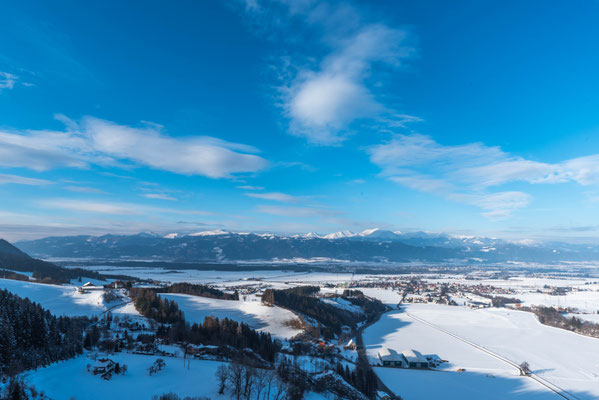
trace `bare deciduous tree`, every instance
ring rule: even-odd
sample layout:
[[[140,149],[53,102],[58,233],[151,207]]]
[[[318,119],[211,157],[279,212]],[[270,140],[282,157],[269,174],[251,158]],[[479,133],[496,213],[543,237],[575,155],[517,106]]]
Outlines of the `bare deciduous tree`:
[[[229,378],[229,371],[226,365],[221,365],[217,368],[216,375],[219,385],[219,394],[223,394],[226,388],[227,382]]]

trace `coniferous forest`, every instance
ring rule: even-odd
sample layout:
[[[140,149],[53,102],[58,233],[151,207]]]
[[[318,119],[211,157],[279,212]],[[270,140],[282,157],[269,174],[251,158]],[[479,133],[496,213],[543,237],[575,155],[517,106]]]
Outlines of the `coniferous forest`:
[[[83,333],[91,321],[85,317],[72,318],[68,317],[56,317],[36,303],[13,294],[3,289],[0,293],[0,373],[9,375],[13,375],[29,369],[45,366],[54,362],[71,358],[82,353]]]

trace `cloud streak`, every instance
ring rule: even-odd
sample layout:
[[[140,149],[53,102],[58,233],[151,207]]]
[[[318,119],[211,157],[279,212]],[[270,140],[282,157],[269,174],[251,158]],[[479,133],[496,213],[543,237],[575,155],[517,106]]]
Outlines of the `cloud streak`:
[[[262,199],[290,203],[295,203],[300,201],[301,199],[298,197],[283,193],[278,192],[258,193],[251,193],[247,192],[249,193],[244,193],[245,196]]]
[[[509,216],[511,212],[527,206],[532,199],[530,195],[519,191],[501,191],[493,192],[492,188],[515,182],[525,182],[531,184],[551,184],[571,182],[586,186],[599,183],[599,154],[571,159],[556,163],[547,163],[526,159],[505,152],[498,147],[487,146],[482,143],[471,143],[460,145],[445,146],[424,135],[414,134],[410,135],[395,135],[386,143],[370,147],[368,151],[371,162],[381,168],[381,175],[394,182],[419,191],[435,193],[452,200],[476,206],[483,210],[483,215],[492,218],[500,218]]]
[[[5,89],[12,89],[15,85],[18,79],[19,78],[15,75],[5,72],[0,72],[0,92]]]
[[[0,166],[29,168],[38,171],[61,167],[86,168],[93,164],[120,166],[123,162],[186,175],[197,175],[213,178],[230,178],[237,174],[254,173],[266,168],[268,163],[265,159],[255,154],[257,150],[251,146],[227,142],[216,138],[203,136],[175,137],[164,135],[157,126],[131,127],[91,117],[85,117],[80,125],[62,116],[58,117],[68,125],[66,131],[0,131]]]
[[[32,178],[20,176],[7,174],[0,174],[0,184],[16,184],[34,186],[41,186],[46,185],[54,183],[48,180]]]
[[[155,207],[132,203],[105,202],[96,200],[78,200],[59,198],[41,200],[37,203],[44,208],[59,209],[76,212],[96,214],[119,215],[146,215],[159,213],[163,214],[184,215],[211,215],[210,212],[199,210],[191,210],[167,208]]]

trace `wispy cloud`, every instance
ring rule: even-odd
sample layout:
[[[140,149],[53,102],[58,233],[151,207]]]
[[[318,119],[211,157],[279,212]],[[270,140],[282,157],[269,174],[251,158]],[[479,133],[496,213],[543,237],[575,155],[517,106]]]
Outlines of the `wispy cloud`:
[[[8,167],[22,167],[40,171],[58,167],[87,168],[90,164],[117,165],[126,162],[185,175],[200,175],[212,178],[230,178],[236,174],[257,172],[269,165],[265,159],[255,154],[257,150],[251,146],[227,142],[216,138],[204,136],[182,137],[167,136],[154,126],[131,127],[91,117],[85,117],[80,125],[59,115],[61,120],[67,124],[67,129],[63,131],[0,131],[0,165]]]
[[[406,33],[380,24],[374,24],[362,28],[347,40],[342,42],[336,50],[324,59],[318,70],[301,69],[293,81],[289,85],[286,95],[285,109],[291,121],[290,132],[297,135],[304,136],[311,142],[321,144],[334,144],[343,139],[342,133],[354,120],[375,117],[385,111],[385,106],[379,103],[365,82],[370,72],[373,63],[382,63],[397,67],[401,58],[409,55],[409,50],[400,46]]]
[[[35,186],[39,186],[46,185],[54,183],[48,180],[32,178],[20,176],[7,174],[0,174],[0,184],[17,184]]]
[[[43,207],[55,209],[60,209],[78,212],[99,214],[122,215],[142,215],[158,213],[182,215],[212,215],[212,213],[200,210],[192,210],[168,208],[146,206],[141,204],[131,203],[123,203],[107,202],[95,200],[77,200],[60,198],[40,200],[38,204]]]
[[[262,190],[265,188],[261,186],[260,186],[242,185],[240,186],[236,186],[237,188],[245,190]]]
[[[257,210],[262,213],[280,216],[299,218],[312,217],[336,217],[342,214],[337,211],[323,208],[309,207],[281,206],[268,206],[264,205],[258,207]]]
[[[106,192],[97,188],[84,186],[65,186],[64,189],[65,189],[72,192],[82,193],[101,194],[105,194]]]
[[[283,1],[253,0],[246,4],[246,12],[258,19],[258,30],[270,36],[275,28],[284,32],[278,37],[292,37],[291,42],[302,40],[295,37],[299,27],[312,37],[320,37],[321,41],[312,46],[313,54],[305,54],[305,49],[298,54],[286,55],[283,71],[280,75],[282,82],[280,90],[283,109],[289,121],[289,133],[307,138],[310,143],[324,145],[334,145],[343,141],[353,121],[384,116],[389,122],[408,121],[381,102],[373,91],[374,85],[370,80],[374,67],[398,68],[402,60],[413,54],[413,48],[407,44],[405,31],[391,27],[379,21],[367,21],[360,10],[349,3],[322,1]],[[265,26],[269,26],[268,33],[261,30]]]
[[[170,201],[177,201],[177,198],[165,194],[153,193],[146,193],[148,194],[143,194],[142,197],[143,197],[151,199],[167,200]]]
[[[262,199],[290,203],[295,203],[300,201],[301,199],[298,197],[283,193],[277,192],[269,192],[267,193],[244,193],[245,196]]]
[[[498,147],[487,146],[482,143],[471,143],[460,145],[445,146],[424,135],[413,134],[411,135],[394,135],[389,142],[372,147],[368,150],[372,162],[382,168],[381,175],[394,182],[417,190],[439,194],[450,199],[479,207],[484,211],[484,215],[495,218],[507,216],[513,211],[527,206],[531,200],[531,195],[518,191],[508,191],[492,192],[491,188],[513,182],[526,182],[532,184],[549,184],[573,182],[583,185],[599,184],[599,154],[571,159],[556,163],[547,163],[526,159],[505,152]]]
[[[0,92],[5,89],[12,89],[15,85],[18,79],[19,78],[15,75],[5,72],[0,72]]]

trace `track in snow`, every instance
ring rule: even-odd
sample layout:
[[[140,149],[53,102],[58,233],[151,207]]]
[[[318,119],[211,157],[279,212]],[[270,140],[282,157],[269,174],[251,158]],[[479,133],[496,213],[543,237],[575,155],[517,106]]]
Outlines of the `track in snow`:
[[[425,324],[457,339],[501,361],[510,365],[515,368],[520,372],[521,368],[517,363],[506,358],[473,342],[430,322],[420,318],[406,311],[406,315],[417,321]],[[569,400],[581,400],[564,389],[541,377],[532,373],[527,376],[558,395],[564,399]]]

